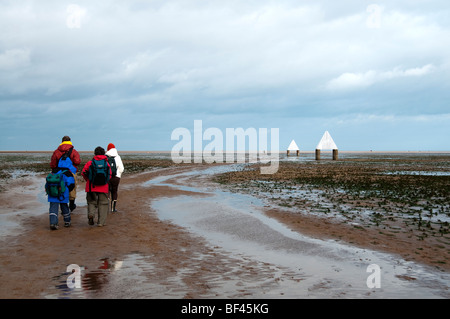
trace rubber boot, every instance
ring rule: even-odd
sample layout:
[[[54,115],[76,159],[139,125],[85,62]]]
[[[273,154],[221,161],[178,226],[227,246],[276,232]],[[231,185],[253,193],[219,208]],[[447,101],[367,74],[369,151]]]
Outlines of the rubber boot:
[[[112,212],[117,212],[116,207],[117,200],[113,200],[112,203]]]
[[[69,207],[71,212],[76,209],[77,205],[76,207],[75,200],[70,200],[69,203]]]

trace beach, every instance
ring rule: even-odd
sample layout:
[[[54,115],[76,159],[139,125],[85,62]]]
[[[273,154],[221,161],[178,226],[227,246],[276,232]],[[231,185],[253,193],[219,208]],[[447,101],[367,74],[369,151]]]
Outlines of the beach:
[[[124,157],[126,170],[119,188],[118,213],[109,213],[106,227],[88,226],[83,179],[78,175],[77,209],[72,213],[72,227],[64,228],[60,216],[60,228],[54,232],[49,229],[48,205],[43,191],[43,172],[26,173],[22,171],[4,180],[0,194],[2,243],[0,273],[0,298],[333,298],[449,298],[450,266],[448,221],[449,207],[447,202],[449,177],[448,155],[419,155],[389,158],[383,155],[368,158],[351,156],[339,161],[284,158],[276,175],[259,175],[259,164],[173,164],[165,158],[153,160],[150,165],[148,158]],[[366,268],[373,264],[381,265],[383,278],[381,288],[369,287],[366,280],[370,274]],[[68,265],[74,264],[81,267],[82,288],[67,287]],[[417,186],[423,185],[437,192],[429,194]],[[402,191],[387,187],[395,180]],[[369,194],[368,188],[378,192]],[[366,184],[369,175],[373,180]]]

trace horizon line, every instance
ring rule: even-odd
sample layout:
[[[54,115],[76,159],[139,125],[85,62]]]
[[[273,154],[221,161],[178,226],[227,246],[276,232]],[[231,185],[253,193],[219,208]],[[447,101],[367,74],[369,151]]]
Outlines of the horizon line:
[[[411,150],[347,150],[337,150],[341,153],[450,153],[450,150]],[[13,153],[53,153],[55,150],[0,150],[0,154]],[[124,151],[119,151],[119,153],[171,153],[173,152],[170,150],[122,150]],[[257,151],[246,151],[217,151],[224,153],[262,153]],[[307,150],[301,151],[300,149],[300,154],[305,153],[314,153],[316,150]],[[279,150],[280,151],[271,151],[267,153],[273,152],[282,154],[283,152],[285,155],[287,150],[283,151]],[[77,150],[80,153],[93,153],[93,151]],[[204,151],[189,151],[193,154],[201,153]],[[332,150],[320,150],[323,152],[332,152]],[[294,151],[292,151],[294,156]]]

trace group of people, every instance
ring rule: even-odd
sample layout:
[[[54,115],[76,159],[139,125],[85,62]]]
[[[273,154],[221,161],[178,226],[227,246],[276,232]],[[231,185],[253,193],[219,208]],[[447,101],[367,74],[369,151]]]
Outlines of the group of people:
[[[85,190],[86,194],[88,225],[94,225],[97,212],[97,226],[105,226],[109,208],[113,212],[117,212],[118,189],[121,177],[124,170],[124,166],[122,161],[114,144],[109,143],[106,150],[100,146],[96,147],[94,151],[94,157],[84,165],[81,175],[86,182]],[[50,205],[49,211],[50,229],[54,230],[58,229],[58,214],[60,207],[64,222],[64,227],[71,227],[71,213],[76,209],[77,183],[76,175],[81,162],[80,154],[75,149],[69,136],[64,136],[61,143],[52,155],[50,165],[52,171],[47,175],[46,180],[45,187]]]

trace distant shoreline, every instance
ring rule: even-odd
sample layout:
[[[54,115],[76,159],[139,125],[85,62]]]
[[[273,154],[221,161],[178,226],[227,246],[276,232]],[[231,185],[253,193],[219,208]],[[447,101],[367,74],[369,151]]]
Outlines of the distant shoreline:
[[[50,151],[13,151],[10,150],[6,151],[0,151],[0,154],[15,153],[50,153],[50,154],[54,152],[54,150]],[[140,153],[144,154],[149,153],[170,153],[170,151],[120,151],[120,153]],[[76,150],[80,153],[93,153],[93,150],[89,151],[84,151]]]
[[[348,154],[353,154],[351,153],[358,154],[450,154],[450,151],[372,151],[368,150],[362,151],[347,151],[339,150],[339,153]],[[142,154],[151,154],[166,153],[170,155],[171,151],[120,151],[120,153],[127,154],[125,153]],[[22,150],[20,151],[8,150],[0,151],[0,154],[17,153],[53,153],[53,151],[26,151]],[[300,151],[300,154],[311,154],[315,152],[314,150],[310,151],[309,149],[304,151]],[[79,153],[88,154],[94,151],[82,151],[78,150]],[[286,151],[279,151],[280,154],[286,154]],[[331,150],[324,150],[321,152],[331,152]],[[193,154],[199,153],[201,152],[193,151]],[[291,156],[295,156],[293,153]],[[227,153],[226,151],[222,153]]]

